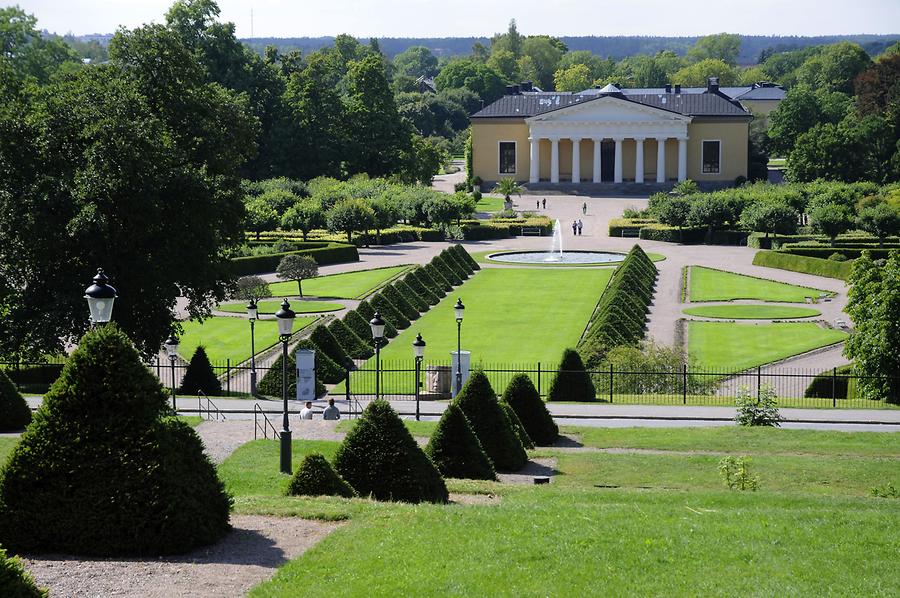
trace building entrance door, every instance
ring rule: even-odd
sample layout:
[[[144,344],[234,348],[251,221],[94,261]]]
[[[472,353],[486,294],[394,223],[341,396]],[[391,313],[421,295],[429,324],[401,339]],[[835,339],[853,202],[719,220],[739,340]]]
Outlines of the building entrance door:
[[[613,182],[614,180],[615,141],[603,141],[601,144],[601,182]]]

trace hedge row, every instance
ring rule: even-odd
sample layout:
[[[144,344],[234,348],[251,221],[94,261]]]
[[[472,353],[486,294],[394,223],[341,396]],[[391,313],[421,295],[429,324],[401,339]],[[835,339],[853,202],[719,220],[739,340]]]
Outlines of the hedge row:
[[[848,377],[854,373],[852,364],[848,364],[832,370],[826,371],[816,376],[806,389],[804,395],[805,398],[815,398],[856,399],[856,380]]]
[[[652,218],[614,218],[609,221],[609,237],[622,237],[624,229],[625,230],[641,229],[644,225],[657,224],[656,220]]]
[[[886,259],[891,251],[897,251],[897,248],[885,248],[881,249],[876,246],[871,248],[822,247],[812,246],[784,246],[777,252],[791,255],[802,256],[811,258],[828,259],[833,253],[839,253],[852,260],[860,257],[863,251],[869,251],[873,259]]]
[[[852,269],[852,262],[842,262],[812,257],[808,257],[773,251],[758,251],[754,257],[753,265],[775,268],[844,280],[848,280]]]
[[[415,293],[429,305],[436,305],[440,300],[437,294],[431,289],[425,285],[422,278],[419,273],[421,272],[418,268],[406,274],[402,282],[415,292]]]
[[[484,240],[508,238],[522,235],[523,228],[535,228],[540,229],[542,235],[552,235],[553,229],[553,223],[548,217],[542,217],[507,219],[494,219],[489,221],[481,220],[462,220],[461,225],[462,237],[467,240]]]
[[[586,333],[579,343],[578,350],[590,368],[599,363],[610,349],[622,345],[635,345],[644,337],[646,320],[658,272],[651,260],[639,246],[635,245],[614,273],[609,284],[600,299],[596,312],[589,325]]]
[[[702,244],[706,242],[707,229],[702,227],[688,227],[680,228],[656,223],[644,225],[640,228],[639,239],[686,244]],[[734,230],[715,230],[712,235],[711,244],[724,245],[744,245],[750,233]]]
[[[313,257],[319,266],[332,264],[359,261],[359,256],[356,246],[344,243],[330,242],[309,242],[300,244],[305,248],[295,251],[257,256],[247,256],[230,259],[230,269],[233,275],[238,276],[252,275],[271,272],[275,271],[282,258],[288,255],[307,255]]]
[[[401,225],[380,231],[380,245],[397,244],[407,242],[438,242],[446,240],[442,230],[405,225]],[[302,240],[302,231],[270,231],[261,233],[260,239],[269,242],[281,239],[294,241]],[[334,233],[321,229],[310,231],[306,238],[313,241],[330,241],[344,243],[345,235],[341,233]],[[352,244],[358,247],[367,244],[378,244],[375,232],[371,231],[367,234],[357,235]]]

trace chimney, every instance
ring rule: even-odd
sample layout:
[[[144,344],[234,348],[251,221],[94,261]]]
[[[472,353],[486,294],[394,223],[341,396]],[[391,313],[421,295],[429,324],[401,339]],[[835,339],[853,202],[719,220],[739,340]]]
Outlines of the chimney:
[[[674,93],[676,94],[680,94],[681,92],[681,85],[679,84],[675,84],[674,87]]]
[[[514,91],[513,90],[513,86],[511,85],[506,85],[505,90],[506,95],[513,95]]]
[[[513,95],[520,95],[521,91],[520,85],[516,85],[518,84],[512,86],[513,88]]]
[[[526,81],[521,83],[521,91],[525,92],[529,92],[533,91],[533,85],[532,81]]]
[[[708,92],[713,93],[718,93],[719,89],[719,81],[718,77],[709,77],[707,86]]]
[[[670,93],[672,92],[672,87],[671,83],[666,83],[665,88],[665,93],[669,94]]]

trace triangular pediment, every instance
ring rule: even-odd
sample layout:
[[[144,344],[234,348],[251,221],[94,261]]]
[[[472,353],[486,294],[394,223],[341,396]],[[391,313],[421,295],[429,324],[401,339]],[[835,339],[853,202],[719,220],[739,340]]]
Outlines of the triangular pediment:
[[[611,95],[595,97],[586,97],[582,102],[540,114],[526,119],[528,123],[547,122],[616,122],[620,123],[637,122],[664,122],[668,123],[679,122],[691,122],[691,117]]]

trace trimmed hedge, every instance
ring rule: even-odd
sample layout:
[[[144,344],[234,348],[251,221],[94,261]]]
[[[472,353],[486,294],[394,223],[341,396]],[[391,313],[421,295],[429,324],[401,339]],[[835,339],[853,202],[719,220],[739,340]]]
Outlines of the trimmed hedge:
[[[445,237],[443,230],[404,225],[399,225],[380,231],[381,245],[420,241],[427,242],[443,242]],[[302,231],[267,231],[260,234],[261,240],[270,242],[281,239],[289,240],[293,242],[302,241]],[[334,233],[321,229],[315,229],[308,234],[307,238],[311,241],[331,241],[344,243],[346,236],[340,233]],[[375,235],[363,235],[355,236],[353,243],[357,247],[367,244],[378,245]]]
[[[596,391],[590,376],[586,371],[580,355],[573,349],[565,349],[559,366],[551,382],[548,397],[549,401],[596,401]]]
[[[440,297],[444,296],[453,289],[453,285],[443,276],[438,268],[435,264],[431,262],[422,267],[423,276],[431,282],[430,288]]]
[[[623,237],[623,230],[640,230],[643,226],[651,224],[657,224],[656,220],[652,218],[614,218],[609,221],[608,230],[608,235],[611,237]]]
[[[642,225],[639,231],[639,239],[646,240],[687,244],[702,244],[705,240],[706,228],[699,228],[685,227],[681,229],[663,224],[654,223]]]
[[[440,255],[446,265],[457,277],[462,282],[468,278],[471,273],[469,269],[461,263],[459,261],[449,250],[445,249]]]
[[[525,449],[534,449],[535,445],[532,439],[531,439],[517,415],[510,405],[501,401],[500,405],[517,437]]]
[[[39,365],[31,365],[18,368],[12,366],[4,370],[6,374],[14,384],[25,392],[32,392],[42,394],[46,392],[49,388],[58,378],[62,370],[64,364],[60,363],[58,364],[48,363]]]
[[[313,453],[306,456],[298,469],[294,474],[285,492],[286,496],[335,496],[350,498],[356,496],[356,492],[346,481],[341,478],[323,455],[319,453]]]
[[[475,271],[480,270],[480,266],[469,253],[462,245],[457,243],[451,246],[450,249],[455,252],[460,258],[468,263],[471,271]]]
[[[18,557],[9,557],[4,549],[0,546],[0,596],[7,598],[45,598],[49,595],[49,591],[38,587],[33,578],[24,567]]]
[[[372,348],[372,336],[370,324],[356,309],[347,312],[344,316],[343,321],[347,327],[353,331],[364,343],[367,347]]]
[[[439,471],[418,445],[399,417],[385,400],[373,400],[366,408],[355,426],[347,435],[337,450],[335,457],[335,470],[362,496],[371,496],[377,500],[400,501],[413,503],[426,502],[445,503],[448,499],[448,491]]]
[[[88,331],[68,360],[61,375],[44,398],[36,416],[8,458],[0,482],[0,542],[11,551],[106,556],[179,554],[220,540],[229,530],[229,514],[232,502],[194,429],[171,415],[167,392],[144,364],[129,338],[113,323]]]
[[[458,286],[463,283],[463,278],[456,272],[447,260],[444,255],[439,254],[431,260],[431,262],[444,278],[446,280],[453,286]]]
[[[836,368],[836,372],[831,370],[823,372],[815,377],[804,392],[804,398],[820,398],[853,399],[857,398],[856,393],[856,381],[847,377],[854,373],[852,363]],[[835,372],[838,377],[834,377]]]
[[[380,293],[409,321],[417,320],[420,315],[419,311],[392,285],[387,285],[381,289]]]
[[[220,396],[222,392],[221,384],[215,374],[210,361],[203,345],[199,345],[192,356],[181,383],[179,390],[180,394],[196,395],[201,393],[211,396]]]
[[[438,304],[440,299],[432,290],[423,283],[423,279],[420,275],[421,269],[416,269],[405,276],[404,282],[424,300],[431,306]]]
[[[371,325],[368,323],[374,318],[375,308],[367,301],[361,301],[357,307],[357,311],[369,327],[369,339],[371,339]],[[382,318],[385,322],[385,329],[384,333],[386,338],[393,338],[398,335],[398,331],[386,318]]]
[[[540,229],[542,235],[552,236],[553,223],[547,216],[536,216],[538,217],[526,218],[492,219],[488,221],[482,220],[462,220],[461,225],[461,230],[464,240],[480,240],[501,239],[522,235],[522,228],[535,228]]]
[[[31,411],[25,400],[12,382],[2,370],[0,370],[0,432],[10,432],[22,430],[31,422],[32,416]]]
[[[341,381],[345,375],[345,371],[324,354],[316,345],[307,339],[303,339],[295,349],[288,354],[288,398],[296,398],[296,378],[294,374],[296,367],[294,356],[298,348],[316,350],[315,360],[316,364],[316,396],[323,396],[327,390],[322,382],[336,379],[336,383]],[[277,358],[257,385],[257,392],[262,395],[271,396],[280,398],[282,394],[282,367],[283,359],[280,352]]]
[[[287,255],[307,255],[313,257],[320,266],[325,265],[359,261],[359,254],[355,245],[335,242],[309,242],[298,244],[305,248],[296,251],[257,256],[247,256],[230,259],[230,270],[233,275],[240,276],[274,272],[283,257]]]
[[[550,446],[555,443],[559,435],[558,427],[528,375],[524,373],[520,373],[513,376],[503,394],[501,401],[509,405],[515,412],[529,436],[538,446]]]
[[[430,304],[422,297],[407,283],[403,279],[394,281],[391,286],[408,302],[409,302],[416,311],[420,313],[427,312],[430,308]]]
[[[466,382],[454,401],[461,409],[470,423],[483,448],[497,470],[506,471],[517,471],[527,463],[527,456],[523,447],[499,403],[487,377],[483,371],[476,370]]]
[[[470,479],[497,480],[492,462],[485,452],[472,427],[462,410],[455,403],[451,403],[445,410],[424,450],[444,477]]]
[[[334,319],[328,326],[328,330],[337,341],[348,356],[353,359],[367,359],[375,354],[371,346],[362,339],[348,326],[344,320],[338,319]]]
[[[398,330],[406,329],[410,326],[410,322],[387,297],[383,292],[372,295],[369,301],[374,309],[379,312],[383,320],[389,322]]]
[[[318,325],[313,330],[308,339],[318,347],[317,358],[319,353],[323,353],[329,357],[334,363],[343,368],[348,368],[353,367],[353,361],[332,333],[326,326]]]
[[[775,268],[844,280],[848,280],[852,270],[852,262],[838,262],[832,260],[808,257],[772,251],[763,250],[756,253],[753,260],[753,265]]]
[[[833,253],[837,252],[852,260],[860,257],[863,251],[870,251],[872,259],[886,259],[891,251],[897,251],[897,248],[885,248],[881,249],[876,246],[863,248],[841,247],[797,246],[788,244],[781,247],[777,252],[786,254],[821,259],[828,259]]]

